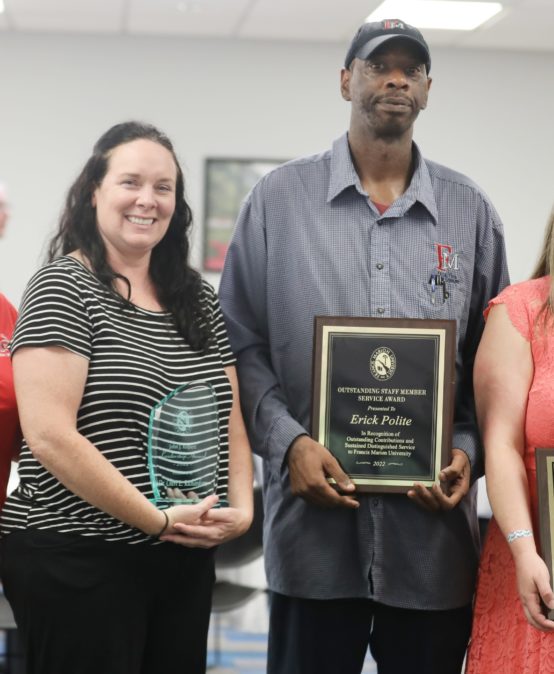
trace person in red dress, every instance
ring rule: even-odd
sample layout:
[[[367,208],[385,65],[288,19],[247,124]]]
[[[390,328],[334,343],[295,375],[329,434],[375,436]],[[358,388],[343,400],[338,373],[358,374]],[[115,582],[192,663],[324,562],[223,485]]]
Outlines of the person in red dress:
[[[4,296],[0,293],[0,510],[6,498],[6,490],[9,478],[11,461],[17,457],[21,438],[13,382],[10,357],[8,345],[14,329],[17,314],[15,309]]]
[[[0,510],[6,498],[6,490],[9,478],[11,462],[18,454],[21,437],[14,390],[9,349],[9,341],[13,333],[17,314],[15,309],[4,296],[0,293]],[[9,211],[5,187],[0,183],[0,238],[5,230],[9,216]]]
[[[531,280],[510,286],[490,302],[486,326],[475,361],[474,382],[477,411],[485,449],[487,488],[494,516],[490,524],[480,564],[472,634],[467,660],[466,674],[554,674],[554,623],[541,613],[541,602],[554,609],[554,596],[548,570],[539,553],[535,456],[535,447],[554,447],[554,279],[551,275],[554,264],[554,212],[548,224],[542,255]]]

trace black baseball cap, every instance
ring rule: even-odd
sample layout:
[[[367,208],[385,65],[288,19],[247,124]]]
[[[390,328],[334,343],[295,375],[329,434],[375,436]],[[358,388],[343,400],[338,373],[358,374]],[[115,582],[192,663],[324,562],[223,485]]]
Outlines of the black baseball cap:
[[[420,49],[427,72],[430,72],[431,62],[429,48],[420,31],[416,28],[398,19],[387,19],[377,22],[369,22],[364,24],[359,28],[352,41],[348,50],[345,61],[345,67],[349,68],[354,58],[366,59],[379,47],[390,40],[401,38],[415,43]]]

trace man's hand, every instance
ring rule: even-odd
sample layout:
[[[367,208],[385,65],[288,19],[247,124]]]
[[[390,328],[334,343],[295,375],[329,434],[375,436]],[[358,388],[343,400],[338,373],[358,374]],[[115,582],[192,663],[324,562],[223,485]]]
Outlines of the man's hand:
[[[449,510],[455,507],[468,492],[470,484],[470,464],[466,453],[459,449],[452,449],[452,463],[443,469],[439,476],[440,484],[434,484],[430,489],[419,483],[414,483],[413,488],[408,493],[408,497],[424,508],[432,511]]]
[[[302,435],[295,439],[289,448],[287,457],[290,476],[291,488],[293,494],[300,496],[309,502],[322,507],[331,507],[340,506],[350,508],[358,508],[360,503],[351,495],[355,490],[355,486],[341,468],[338,462],[326,448],[306,435]],[[327,476],[334,478],[339,489],[344,493],[340,493],[327,482]]]

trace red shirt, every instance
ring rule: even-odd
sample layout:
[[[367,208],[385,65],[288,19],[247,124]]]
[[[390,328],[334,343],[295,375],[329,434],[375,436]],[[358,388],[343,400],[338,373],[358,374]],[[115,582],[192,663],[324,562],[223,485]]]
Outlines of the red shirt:
[[[10,356],[8,345],[13,333],[17,314],[15,309],[1,293],[0,295],[0,509],[3,505],[6,495],[6,490],[10,472],[11,461],[18,455],[21,438],[13,381]]]

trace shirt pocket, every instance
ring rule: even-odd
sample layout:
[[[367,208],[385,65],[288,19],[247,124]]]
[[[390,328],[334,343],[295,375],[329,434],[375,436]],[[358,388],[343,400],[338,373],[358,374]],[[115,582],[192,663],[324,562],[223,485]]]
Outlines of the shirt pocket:
[[[450,281],[440,285],[436,284],[434,290],[431,283],[428,281],[418,286],[418,297],[420,304],[421,317],[427,319],[447,319],[456,320],[460,319],[465,300],[465,295],[463,284]]]

